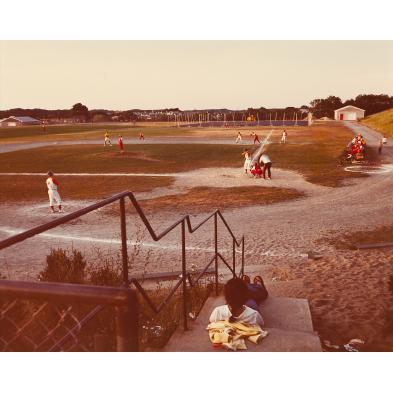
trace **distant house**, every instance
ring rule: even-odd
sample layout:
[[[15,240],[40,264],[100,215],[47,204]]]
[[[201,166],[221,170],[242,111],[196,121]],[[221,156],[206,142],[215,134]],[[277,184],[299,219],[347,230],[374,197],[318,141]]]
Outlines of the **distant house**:
[[[42,123],[41,121],[36,119],[29,116],[10,116],[12,117],[5,118],[0,120],[0,127],[15,127],[29,125],[41,125]]]
[[[346,106],[338,109],[334,111],[335,115],[335,120],[349,120],[356,121],[360,119],[364,118],[365,109],[364,111],[363,109],[350,105]]]

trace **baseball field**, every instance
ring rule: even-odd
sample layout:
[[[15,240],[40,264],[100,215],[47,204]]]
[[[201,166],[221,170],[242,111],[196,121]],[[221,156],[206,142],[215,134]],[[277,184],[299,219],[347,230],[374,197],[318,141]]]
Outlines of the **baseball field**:
[[[387,296],[379,283],[387,274],[390,256],[382,250],[378,252],[378,265],[375,261],[375,251],[358,252],[339,248],[334,239],[371,230],[378,230],[378,224],[388,228],[393,224],[389,174],[371,175],[346,171],[341,159],[345,147],[353,137],[353,131],[342,123],[322,122],[308,127],[289,127],[286,144],[280,142],[283,128],[190,128],[167,124],[97,124],[49,126],[43,134],[42,126],[0,130],[0,239],[5,238],[58,217],[59,213],[50,213],[46,185],[46,173],[51,169],[57,179],[65,213],[71,212],[124,190],[133,191],[155,229],[163,229],[185,214],[190,214],[196,222],[215,209],[221,209],[237,235],[245,234],[247,274],[259,273],[266,277],[271,293],[276,295],[308,297],[318,329],[327,337],[344,341],[350,336],[360,336],[372,341],[377,339],[383,326],[371,322],[381,320]],[[3,251],[0,260],[0,273],[9,278],[35,280],[52,248],[80,249],[89,261],[93,261],[105,255],[116,260],[119,253],[119,227],[118,204],[95,212]],[[140,222],[131,205],[127,205],[127,226],[130,244],[131,273],[172,271],[180,268],[178,235],[171,235],[158,245],[153,242]],[[244,174],[242,153],[246,148],[253,154],[260,146],[253,144],[252,130],[258,134],[273,164],[271,181]],[[198,267],[205,265],[212,248],[211,232],[207,231],[188,238],[187,258]],[[220,250],[230,258],[230,239],[220,239]],[[314,262],[306,257],[310,251],[322,254],[322,259]],[[370,146],[371,158],[377,165],[376,146]],[[109,132],[112,146],[104,146],[104,133]],[[342,267],[345,271],[339,286],[335,278]],[[123,136],[124,152],[120,151],[117,141],[119,135]],[[367,290],[367,305],[359,290],[361,284],[362,291]],[[361,309],[367,309],[371,318],[364,319]],[[236,134],[241,131],[243,141],[235,143]],[[145,141],[138,139],[140,131],[144,133]],[[370,196],[379,198],[375,204]]]

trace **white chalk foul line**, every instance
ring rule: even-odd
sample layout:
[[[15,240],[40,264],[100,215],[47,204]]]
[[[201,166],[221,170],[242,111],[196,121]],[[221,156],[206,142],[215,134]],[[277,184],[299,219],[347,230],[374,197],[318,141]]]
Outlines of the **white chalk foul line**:
[[[373,174],[381,174],[386,173],[393,172],[393,165],[384,164],[378,167],[368,166],[352,166],[344,167],[345,171],[352,172],[360,173]]]
[[[58,239],[70,241],[89,242],[95,242],[104,244],[117,245],[121,245],[121,240],[113,239],[98,238],[87,236],[78,236],[55,234],[47,233],[43,233],[35,236],[50,239]],[[136,242],[127,240],[127,244],[130,246],[139,246],[149,248],[164,249],[166,250],[181,251],[181,245],[160,244],[148,242]],[[259,253],[258,256],[275,257],[286,257],[290,256],[295,257],[304,257],[305,254],[299,253],[277,253],[268,249],[267,251]],[[0,231],[11,236],[19,234],[25,231],[25,229],[16,229],[8,227],[0,227]],[[209,248],[194,246],[186,246],[186,251],[197,251],[214,252],[215,250],[213,247]],[[232,249],[224,249],[220,252],[232,252]],[[235,250],[236,254],[241,254],[241,250]],[[246,255],[255,255],[251,253],[246,253]]]
[[[121,240],[115,239],[96,238],[88,236],[77,236],[47,233],[43,233],[36,236],[51,239],[56,239],[76,241],[87,242],[97,242],[105,244],[121,244]],[[174,245],[165,245],[156,243],[144,242],[139,242],[127,241],[128,245],[133,246],[138,245],[149,248],[165,249],[172,250],[180,250],[182,246]],[[15,229],[7,227],[0,227],[0,231],[1,231],[10,235],[16,235],[24,232],[26,229]],[[215,248],[191,247],[190,246],[185,248],[189,250],[194,250],[209,251],[214,252]],[[240,253],[242,251],[236,251]]]
[[[102,176],[113,177],[146,177],[181,177],[186,176],[185,174],[175,173],[117,173],[56,173],[56,176],[97,176],[104,177]],[[0,173],[0,176],[47,176],[47,173],[30,173],[26,172],[20,173],[14,173],[8,172],[10,173]]]

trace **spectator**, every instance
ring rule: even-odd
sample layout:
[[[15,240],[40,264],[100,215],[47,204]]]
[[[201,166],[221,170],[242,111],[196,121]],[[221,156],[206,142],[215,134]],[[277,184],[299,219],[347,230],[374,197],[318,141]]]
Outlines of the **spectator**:
[[[211,314],[210,318],[210,322],[226,321],[233,322],[240,322],[263,327],[264,323],[261,315],[258,311],[247,306],[246,303],[248,299],[248,290],[246,282],[239,278],[233,278],[225,284],[224,293],[227,304],[215,308]]]
[[[259,312],[259,304],[263,301],[268,297],[268,292],[264,284],[262,277],[258,275],[254,277],[253,284],[251,284],[249,276],[243,275],[242,279],[246,282],[248,289],[248,299],[245,305]]]

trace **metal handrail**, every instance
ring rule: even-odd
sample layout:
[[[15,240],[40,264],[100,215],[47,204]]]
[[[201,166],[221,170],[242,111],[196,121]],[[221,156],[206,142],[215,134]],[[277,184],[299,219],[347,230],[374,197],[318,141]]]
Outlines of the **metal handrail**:
[[[244,270],[244,249],[245,243],[244,236],[237,240],[230,227],[220,210],[216,210],[196,225],[193,228],[190,216],[186,215],[179,219],[160,233],[156,233],[135,197],[133,193],[129,191],[125,191],[87,207],[31,229],[19,234],[10,237],[0,242],[0,250],[8,247],[75,219],[119,200],[120,204],[121,249],[122,253],[123,271],[123,282],[126,287],[132,284],[137,288],[150,307],[154,312],[159,313],[174,295],[177,289],[182,285],[183,299],[183,323],[184,329],[187,329],[187,311],[186,307],[187,295],[187,278],[189,274],[186,268],[186,259],[185,238],[186,226],[189,233],[191,234],[195,232],[211,219],[214,219],[214,239],[215,247],[214,256],[195,280],[188,280],[191,287],[195,285],[206,272],[212,263],[215,262],[215,288],[216,296],[218,293],[218,264],[219,258],[235,277],[236,276],[235,267],[236,264],[235,247],[242,247],[241,254],[241,266],[239,274],[243,274]],[[181,225],[182,263],[182,274],[181,278],[175,285],[173,289],[159,306],[155,306],[136,278],[129,280],[128,269],[127,236],[126,231],[125,206],[125,198],[129,198],[132,204],[148,231],[151,237],[155,241],[159,241],[170,232]],[[218,251],[218,218],[220,218],[232,239],[232,267]]]
[[[48,223],[40,225],[36,227],[16,235],[14,235],[4,240],[0,241],[0,250],[39,234],[87,214],[93,211],[103,207],[123,198],[129,197],[132,203],[149,232],[154,241],[158,241],[183,222],[186,221],[189,233],[193,233],[213,217],[218,214],[231,236],[235,241],[236,245],[240,247],[242,240],[238,241],[232,231],[225,219],[220,210],[217,210],[211,214],[194,227],[192,227],[190,216],[187,215],[178,220],[173,224],[158,235],[155,232],[135,197],[133,193],[129,191],[124,191],[124,192],[114,195],[101,201],[54,220]]]

